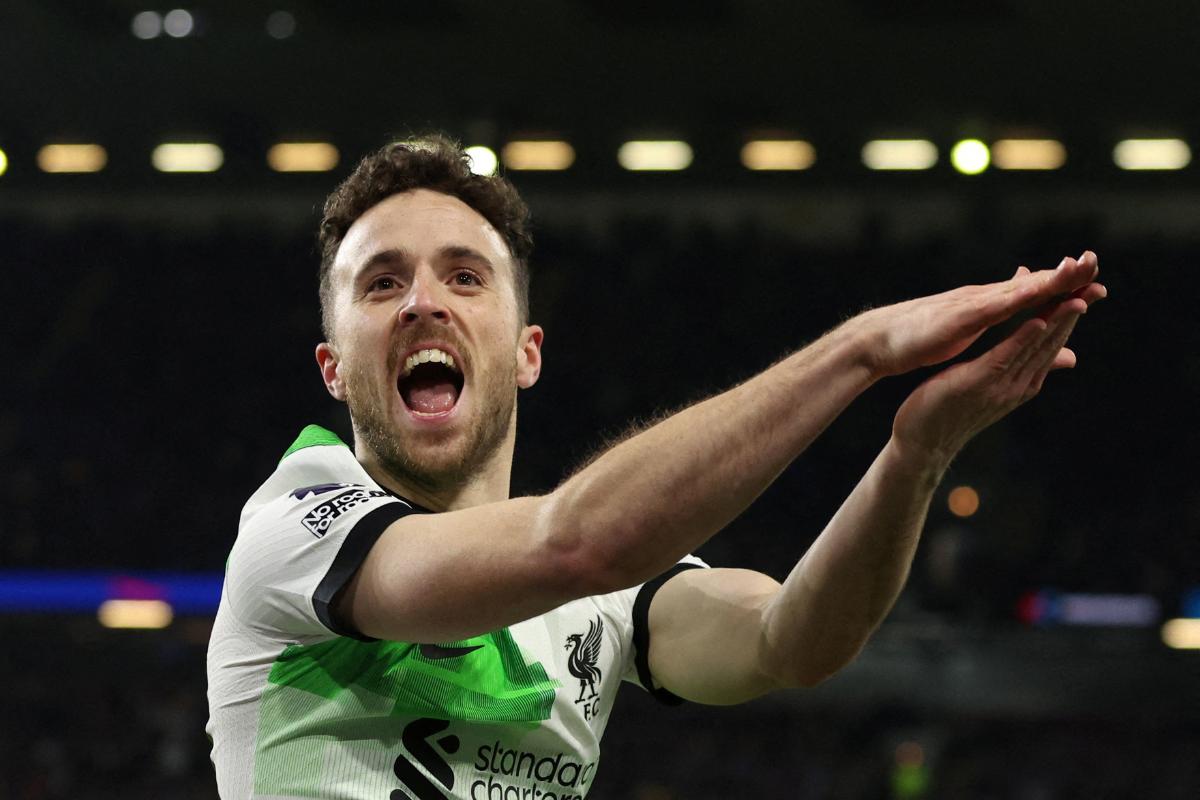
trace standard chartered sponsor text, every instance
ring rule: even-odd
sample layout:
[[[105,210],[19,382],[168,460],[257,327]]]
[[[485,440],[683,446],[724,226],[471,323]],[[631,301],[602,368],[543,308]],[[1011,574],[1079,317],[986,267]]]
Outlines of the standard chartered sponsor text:
[[[597,762],[582,764],[568,758],[568,754],[561,752],[553,756],[539,756],[535,753],[502,747],[498,740],[491,744],[481,745],[477,750],[474,767],[477,772],[488,777],[475,780],[470,786],[471,800],[583,800],[584,794],[594,775]],[[496,780],[496,775],[535,783],[525,786],[518,786]]]

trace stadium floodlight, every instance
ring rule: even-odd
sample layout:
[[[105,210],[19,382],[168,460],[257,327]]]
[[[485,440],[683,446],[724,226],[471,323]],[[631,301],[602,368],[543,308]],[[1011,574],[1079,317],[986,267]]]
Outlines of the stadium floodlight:
[[[192,14],[184,9],[173,9],[163,16],[163,31],[169,36],[176,38],[186,37],[194,31],[194,20]]]
[[[575,151],[568,142],[559,140],[515,140],[507,143],[503,148],[501,154],[506,167],[513,170],[538,171],[559,171],[568,169],[575,161]]]
[[[101,145],[86,143],[57,143],[43,146],[37,154],[37,162],[40,169],[48,173],[92,173],[101,171],[107,165],[107,152]]]
[[[1191,152],[1187,143],[1179,139],[1164,138],[1166,139],[1130,139],[1119,142],[1114,148],[1113,157],[1117,166],[1124,170],[1179,170],[1187,166],[1191,160]]]
[[[8,164],[8,159],[6,153],[0,148],[0,175],[2,175],[6,172]]]
[[[873,140],[866,143],[862,150],[862,160],[865,166],[873,170],[895,170],[912,171],[929,169],[937,163],[938,153],[936,146],[932,142],[922,139],[902,140],[898,138],[888,140]]]
[[[213,172],[220,168],[223,163],[223,151],[216,144],[205,142],[173,142],[158,145],[152,152],[151,161],[156,169],[163,172]]]
[[[1066,150],[1062,143],[1053,139],[1001,139],[993,143],[991,150],[993,163],[1000,170],[1054,170],[1062,167],[1066,160]]]
[[[1165,622],[1161,631],[1163,642],[1172,649],[1200,649],[1200,619],[1192,618],[1175,618]]]
[[[963,175],[976,175],[985,171],[990,163],[990,151],[985,143],[977,139],[966,139],[956,143],[951,151],[951,162],[954,168]]]
[[[156,11],[144,11],[135,15],[131,22],[131,31],[135,37],[145,40],[156,38],[162,33],[163,23],[161,16]]]
[[[482,145],[475,145],[464,148],[464,153],[468,156],[471,172],[477,175],[488,176],[495,174],[499,163],[496,153],[490,148]]]
[[[741,162],[747,169],[757,171],[790,171],[809,169],[815,161],[815,149],[811,143],[803,140],[792,140],[775,139],[771,140],[750,140],[741,149]]]
[[[268,165],[277,172],[322,172],[332,170],[339,162],[339,152],[333,144],[325,142],[284,142],[275,144],[268,150],[267,157]]]
[[[173,619],[173,610],[169,604],[161,600],[110,599],[103,602],[98,609],[98,619],[102,626],[109,628],[142,629],[159,629],[168,627]]]
[[[618,162],[624,169],[632,171],[678,171],[686,169],[691,165],[693,158],[692,148],[686,142],[678,140],[636,140],[623,143],[618,151]]]

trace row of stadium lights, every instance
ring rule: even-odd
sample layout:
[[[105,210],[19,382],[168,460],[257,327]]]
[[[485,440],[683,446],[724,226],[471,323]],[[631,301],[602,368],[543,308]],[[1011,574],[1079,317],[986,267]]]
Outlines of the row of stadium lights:
[[[196,18],[189,10],[178,8],[161,14],[156,11],[148,10],[137,13],[131,20],[131,32],[137,39],[150,40],[164,36],[177,39],[198,35],[201,31]],[[286,39],[295,34],[297,25],[294,15],[287,11],[279,10],[268,15],[265,26],[267,34],[275,39]]]
[[[170,604],[162,600],[130,599],[110,599],[102,602],[97,611],[98,622],[104,627],[114,629],[163,629],[169,627],[174,620],[174,610]],[[1163,643],[1169,648],[1179,650],[1200,650],[1200,619],[1187,617],[1176,617],[1165,621],[1159,630]]]
[[[1057,170],[1066,163],[1066,148],[1054,139],[1001,139],[989,145],[975,138],[958,141],[950,150],[950,162],[958,172],[968,175],[980,174],[993,165],[1002,170]],[[506,143],[499,153],[482,145],[466,147],[474,173],[494,175],[502,160],[506,169],[522,171],[560,171],[570,169],[577,154],[567,141],[521,140]],[[1192,161],[1189,144],[1179,139],[1129,139],[1118,142],[1113,151],[1114,164],[1124,170],[1181,170]],[[939,162],[937,145],[925,139],[883,139],[866,142],[860,154],[865,167],[881,171],[917,171],[930,169]],[[804,140],[762,139],[746,142],[740,153],[743,166],[752,171],[797,171],[809,169],[817,161],[814,145]],[[682,171],[694,161],[692,147],[680,140],[626,141],[617,151],[618,164],[630,171]],[[153,167],[161,172],[214,172],[225,162],[222,148],[211,142],[178,142],[159,144],[150,154]],[[267,164],[277,172],[322,172],[332,170],[339,162],[339,151],[328,142],[287,142],[274,145],[267,152]],[[47,173],[89,173],[104,170],[108,153],[102,145],[89,143],[57,143],[44,145],[37,154],[38,168]],[[0,176],[7,170],[8,158],[0,149]]]

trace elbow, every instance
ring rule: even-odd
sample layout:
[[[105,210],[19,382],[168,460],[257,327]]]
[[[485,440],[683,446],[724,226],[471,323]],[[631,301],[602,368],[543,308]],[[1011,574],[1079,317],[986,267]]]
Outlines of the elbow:
[[[569,507],[567,499],[555,492],[547,496],[539,517],[538,536],[545,552],[551,555],[547,560],[549,579],[561,585],[565,594],[572,598],[607,594],[635,584],[637,580],[631,577],[613,543],[618,537],[600,535],[597,531],[604,526],[590,525]]]
[[[779,688],[791,688],[804,689],[817,687],[830,679],[855,660],[861,650],[861,644],[849,651],[829,652],[816,654],[811,652],[805,656],[799,656],[793,653],[785,656],[777,656],[769,661],[772,666],[770,673]]]
[[[792,678],[791,688],[814,688],[818,686],[831,678],[839,672],[843,665],[821,669],[809,669],[795,672]]]

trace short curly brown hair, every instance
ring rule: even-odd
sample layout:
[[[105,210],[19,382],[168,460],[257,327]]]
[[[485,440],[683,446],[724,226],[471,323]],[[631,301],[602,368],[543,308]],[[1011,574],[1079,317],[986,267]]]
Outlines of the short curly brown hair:
[[[365,157],[351,174],[326,199],[318,238],[320,254],[319,289],[323,332],[331,342],[333,328],[330,272],[340,245],[352,224],[372,207],[392,195],[420,188],[428,189],[457,197],[485,218],[507,242],[514,265],[514,281],[520,321],[527,324],[529,312],[529,260],[533,246],[528,208],[512,184],[503,177],[477,175],[471,172],[469,159],[459,143],[440,133],[387,144]]]

